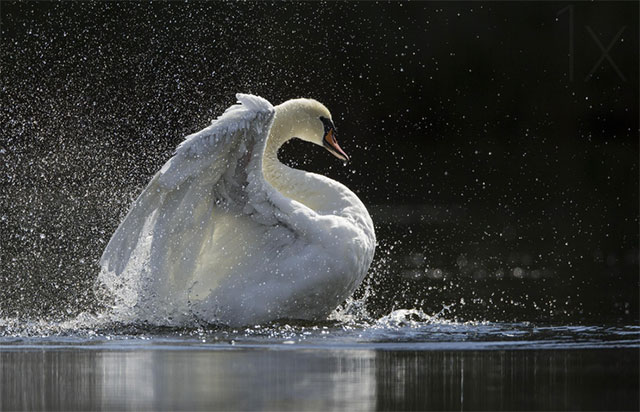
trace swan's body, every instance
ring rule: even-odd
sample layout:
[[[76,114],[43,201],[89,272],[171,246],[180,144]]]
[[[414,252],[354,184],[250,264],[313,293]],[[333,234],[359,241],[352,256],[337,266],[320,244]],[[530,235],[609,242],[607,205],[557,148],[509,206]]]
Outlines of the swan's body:
[[[325,125],[331,114],[314,100],[296,99],[275,107],[259,96],[237,95],[240,104],[231,107],[209,127],[187,137],[138,198],[110,241],[102,256],[99,283],[121,297],[119,303],[139,319],[162,324],[180,323],[185,316],[195,316],[206,321],[237,325],[263,322],[282,318],[323,319],[354,291],[366,274],[374,255],[375,237],[372,221],[364,205],[347,187],[324,176],[290,168],[277,161],[277,149],[292,136],[327,146],[327,135],[334,140],[329,148],[337,157],[346,158],[330,133],[324,135],[318,113]]]

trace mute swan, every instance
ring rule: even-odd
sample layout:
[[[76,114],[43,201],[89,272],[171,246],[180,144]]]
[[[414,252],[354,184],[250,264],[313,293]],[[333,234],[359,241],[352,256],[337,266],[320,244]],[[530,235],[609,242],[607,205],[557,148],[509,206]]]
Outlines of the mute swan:
[[[139,196],[110,240],[100,260],[101,270],[97,283],[116,295],[116,307],[136,319],[156,324],[178,324],[194,316],[205,321],[233,325],[245,325],[286,318],[313,320],[323,319],[354,291],[366,274],[373,258],[376,240],[372,221],[366,208],[356,195],[342,184],[324,176],[291,168],[279,162],[277,153],[282,144],[294,137],[322,146],[342,161],[349,159],[336,140],[336,131],[329,112],[321,103],[310,99],[294,99],[274,107],[266,100],[254,95],[236,94],[239,103],[230,107],[208,127],[187,137]]]

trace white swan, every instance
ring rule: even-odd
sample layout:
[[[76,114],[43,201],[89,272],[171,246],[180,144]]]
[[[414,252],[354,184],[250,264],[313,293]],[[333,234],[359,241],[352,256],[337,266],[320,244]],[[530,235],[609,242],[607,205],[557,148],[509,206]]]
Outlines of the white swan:
[[[314,99],[293,99],[275,107],[261,97],[238,93],[239,104],[233,105],[208,127],[186,138],[137,199],[109,242],[100,260],[102,269],[97,282],[116,296],[119,307],[138,319],[158,324],[176,324],[195,314],[200,319],[232,325],[243,325],[285,318],[314,320],[324,318],[352,293],[365,276],[373,258],[375,243],[374,227],[368,212],[357,196],[345,186],[324,176],[287,167],[278,161],[277,153],[282,144],[294,137],[323,146],[343,161],[349,160],[335,139],[335,129],[329,111]]]

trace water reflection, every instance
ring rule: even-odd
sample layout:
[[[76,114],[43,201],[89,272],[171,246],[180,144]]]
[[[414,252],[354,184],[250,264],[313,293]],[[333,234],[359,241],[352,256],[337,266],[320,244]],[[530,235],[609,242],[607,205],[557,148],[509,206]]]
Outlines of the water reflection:
[[[241,350],[47,350],[1,351],[0,410],[80,409],[119,410],[161,409],[216,410],[399,410],[454,409],[465,410],[488,409],[638,409],[638,351],[634,349],[540,351],[525,350],[505,351],[454,351],[288,350],[245,349]]]
[[[625,355],[623,351],[506,351],[404,353],[379,352],[377,360],[380,366],[376,374],[380,396],[377,400],[377,409],[494,410],[530,409],[538,410],[621,409],[638,409],[638,351],[628,350]]]

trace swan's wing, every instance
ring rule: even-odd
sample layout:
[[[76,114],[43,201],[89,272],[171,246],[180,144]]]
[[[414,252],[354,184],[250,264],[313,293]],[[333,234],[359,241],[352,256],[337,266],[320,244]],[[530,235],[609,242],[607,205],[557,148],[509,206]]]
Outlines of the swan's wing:
[[[274,189],[264,180],[262,173],[262,157],[275,112],[273,106],[263,98],[237,93],[238,104],[232,106],[208,127],[187,137],[178,147],[174,155],[155,176],[133,204],[129,212],[112,237],[101,257],[100,263],[103,268],[120,275],[126,268],[138,243],[151,235],[151,265],[161,267],[168,261],[177,259],[184,262],[194,262],[206,232],[202,227],[211,219],[214,208],[219,208],[235,214],[244,214],[263,224],[273,224],[277,222],[274,208],[269,199],[269,191]]]
[[[173,190],[188,179],[198,178],[205,180],[201,183],[211,184],[217,182],[226,170],[235,168],[234,160],[241,155],[246,154],[246,150],[255,148],[260,154],[260,161],[275,112],[273,106],[266,100],[257,96],[242,94],[236,94],[239,103],[230,107],[208,127],[187,137],[178,147],[175,154],[162,168],[159,173],[159,183],[164,189]],[[201,173],[206,170],[205,176]]]

